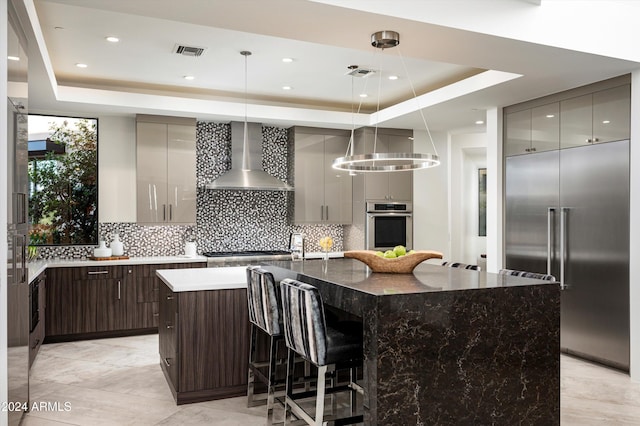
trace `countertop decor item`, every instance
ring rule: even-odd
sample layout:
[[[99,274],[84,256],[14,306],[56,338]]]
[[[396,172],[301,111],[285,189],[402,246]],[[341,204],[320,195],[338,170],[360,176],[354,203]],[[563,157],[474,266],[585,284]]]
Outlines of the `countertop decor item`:
[[[110,247],[112,251],[112,255],[115,256],[122,256],[124,253],[124,246],[119,237],[119,233],[114,233],[113,235],[113,239],[110,244]]]
[[[412,273],[414,268],[423,261],[434,258],[438,259],[442,259],[442,253],[434,251],[416,251],[407,255],[395,258],[384,258],[377,255],[375,251],[365,250],[356,250],[352,251],[344,251],[344,258],[354,258],[366,264],[373,272],[382,273]]]
[[[102,240],[100,240],[99,247],[93,249],[93,257],[98,258],[107,258],[111,256],[112,254],[112,249],[106,246],[106,241]]]

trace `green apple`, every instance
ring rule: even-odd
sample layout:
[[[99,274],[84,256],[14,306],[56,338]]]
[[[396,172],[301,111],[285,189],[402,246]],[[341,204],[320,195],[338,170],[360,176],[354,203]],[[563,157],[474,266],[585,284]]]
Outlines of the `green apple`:
[[[384,253],[381,251],[376,251],[375,254],[380,257],[384,257]]]
[[[414,254],[415,252],[415,250],[411,249],[413,250],[410,250],[406,253],[409,254]]]
[[[386,252],[385,250],[383,257],[386,258],[395,258],[397,257],[394,251],[392,250],[387,250]]]
[[[404,256],[406,253],[406,248],[402,245],[396,245],[393,250],[395,253],[397,257]]]

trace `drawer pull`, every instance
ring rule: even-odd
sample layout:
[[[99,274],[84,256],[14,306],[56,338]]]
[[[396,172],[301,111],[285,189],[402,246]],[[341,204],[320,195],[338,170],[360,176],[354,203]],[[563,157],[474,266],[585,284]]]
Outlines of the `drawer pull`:
[[[167,367],[171,367],[171,365],[169,361],[170,358],[166,358],[165,356],[164,361]]]
[[[172,296],[167,296],[167,300],[172,300],[175,298]]]
[[[155,313],[154,312],[153,317],[159,317],[159,313]]]
[[[91,275],[98,275],[107,274],[110,272],[106,270],[103,271],[89,271],[88,274]]]
[[[169,324],[167,324],[166,327],[168,329],[173,329],[174,327],[173,325]]]

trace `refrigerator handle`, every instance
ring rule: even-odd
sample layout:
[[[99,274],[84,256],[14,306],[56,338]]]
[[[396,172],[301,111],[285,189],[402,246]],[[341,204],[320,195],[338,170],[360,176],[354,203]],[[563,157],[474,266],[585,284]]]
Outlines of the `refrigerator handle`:
[[[566,219],[568,212],[568,208],[562,207],[560,211],[560,286],[561,290],[567,289],[567,285],[565,282],[565,272],[566,250]]]
[[[548,207],[547,216],[547,274],[551,276],[552,263],[551,265],[552,259],[552,250],[554,246],[552,243],[552,234],[553,218],[555,214],[556,209],[552,207]]]

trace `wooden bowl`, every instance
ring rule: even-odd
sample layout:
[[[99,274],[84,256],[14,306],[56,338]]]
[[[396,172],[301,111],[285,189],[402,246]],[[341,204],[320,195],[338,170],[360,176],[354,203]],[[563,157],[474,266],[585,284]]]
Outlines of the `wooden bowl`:
[[[425,260],[433,258],[442,259],[442,253],[434,251],[416,251],[411,254],[395,258],[384,258],[377,255],[375,251],[365,250],[344,251],[344,257],[356,259],[366,264],[373,272],[386,273],[411,273],[416,266]]]

